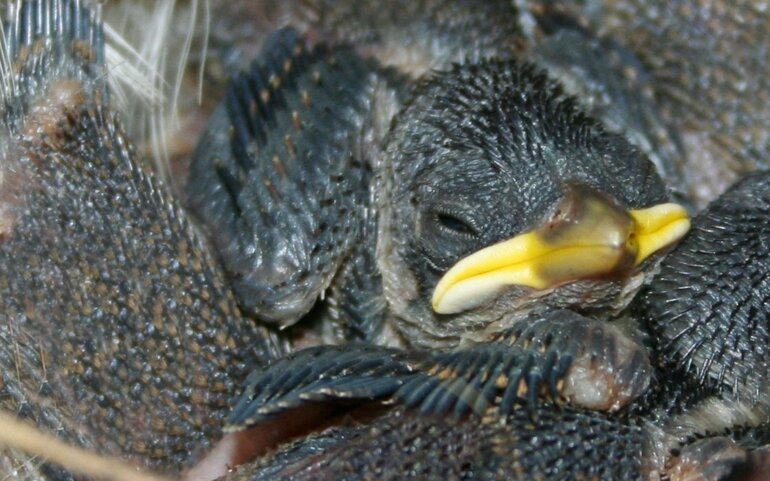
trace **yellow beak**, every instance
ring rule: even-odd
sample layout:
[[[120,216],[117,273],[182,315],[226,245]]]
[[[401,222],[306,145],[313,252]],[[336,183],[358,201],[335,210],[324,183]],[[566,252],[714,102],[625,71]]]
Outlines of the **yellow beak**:
[[[441,314],[451,314],[474,308],[493,298],[507,286],[517,285],[542,290],[578,280],[590,278],[617,277],[627,274],[651,255],[674,244],[686,234],[691,225],[687,211],[677,204],[668,203],[638,210],[624,211],[606,198],[587,189],[573,189],[558,210],[554,220],[533,230],[476,252],[458,262],[441,279],[435,289],[432,299],[433,310]]]

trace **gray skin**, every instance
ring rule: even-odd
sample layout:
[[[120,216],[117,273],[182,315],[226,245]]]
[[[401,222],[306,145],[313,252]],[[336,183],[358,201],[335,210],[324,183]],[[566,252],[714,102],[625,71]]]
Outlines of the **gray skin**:
[[[262,321],[292,327],[306,339],[318,336],[326,344],[354,340],[410,348],[445,348],[494,340],[532,316],[535,309],[574,309],[568,319],[582,326],[569,334],[563,330],[564,317],[541,324],[539,337],[588,338],[593,327],[604,331],[603,322],[622,309],[661,257],[656,255],[635,268],[540,291],[515,286],[478,307],[453,315],[436,314],[430,300],[439,278],[463,256],[547,222],[554,226],[580,213],[582,197],[597,192],[620,210],[653,206],[665,200],[665,190],[651,163],[619,135],[610,133],[575,108],[573,100],[533,67],[512,62],[488,61],[460,66],[419,83],[413,90],[406,80],[345,48],[306,48],[293,30],[283,30],[269,40],[262,58],[249,71],[235,78],[222,106],[217,110],[194,158],[188,187],[191,203],[211,234],[242,305]],[[566,364],[573,357],[576,365],[593,356],[600,366],[585,375],[579,370],[567,378],[565,397],[589,407],[616,409],[640,394],[649,382],[650,364],[639,345],[630,345],[640,337],[631,323],[623,329],[609,329],[591,349],[551,350]],[[564,372],[550,374],[547,355],[523,373],[530,385],[528,399],[537,394],[541,380],[555,385]],[[594,395],[582,391],[604,391],[604,374],[614,377],[618,392]],[[325,290],[325,301],[314,319],[303,319]],[[380,151],[381,126],[392,124]],[[527,377],[539,368],[547,372],[535,380]],[[399,100],[406,105],[392,122]],[[511,362],[521,368],[524,357]]]
[[[241,316],[222,273],[174,201],[157,181],[140,167],[110,108],[103,81],[100,26],[87,10],[72,13],[72,2],[61,2],[80,26],[34,28],[46,15],[25,15],[6,32],[26,32],[10,50],[28,76],[12,94],[3,106],[3,263],[0,301],[7,319],[1,359],[3,368],[2,406],[36,421],[71,442],[173,473],[217,436],[231,396],[250,365],[259,365],[285,347],[268,331]],[[324,439],[341,450],[324,450],[323,438],[310,438],[297,447],[303,459],[312,460],[303,448],[323,455],[306,477],[373,474],[397,478],[406,470],[429,477],[474,477],[474,472],[493,471],[488,477],[528,476],[526,472],[556,477],[582,472],[612,479],[641,477],[649,457],[638,446],[653,437],[627,419],[541,404],[539,422],[518,411],[504,425],[458,419],[443,426],[398,410],[372,423],[374,430],[338,431]],[[14,452],[2,454],[3,469],[39,479],[71,479],[71,475],[45,463],[26,463]],[[682,410],[690,406],[688,395],[701,393],[688,386],[684,393],[670,387],[652,391],[677,393],[667,398]],[[290,449],[261,463],[296,470]],[[529,439],[546,440],[553,449],[532,449]],[[625,441],[617,458],[610,453],[619,436]],[[53,54],[46,48],[30,49],[30,44],[53,46]],[[152,309],[158,299],[168,300],[160,310]],[[682,440],[693,430],[683,423]],[[630,419],[651,419],[643,412]],[[745,437],[762,442],[755,433]],[[604,438],[598,449],[591,443]],[[565,449],[578,455],[564,457]],[[457,449],[469,448],[458,457]]]
[[[346,49],[290,54],[301,43],[290,30],[276,35],[261,61],[234,81],[225,102],[214,115],[192,163],[188,190],[191,206],[207,228],[229,272],[241,304],[258,318],[287,328],[309,313],[322,293],[332,307],[321,313],[324,324],[342,324],[332,331],[326,326],[320,335],[326,344],[350,339],[348,322],[357,323],[358,338],[389,345],[431,347],[458,345],[466,332],[501,331],[537,304],[605,314],[621,310],[632,294],[655,261],[607,279],[574,282],[547,293],[513,287],[490,303],[452,316],[436,314],[429,303],[438,280],[459,259],[477,250],[549,222],[557,223],[560,213],[572,208],[575,189],[599,192],[622,210],[652,206],[666,200],[666,191],[652,164],[619,135],[606,132],[599,123],[576,110],[574,100],[534,67],[513,62],[489,61],[455,67],[451,72],[435,74],[413,87],[405,79]],[[283,65],[288,58],[292,69],[285,74],[270,67]],[[340,316],[343,309],[356,310],[357,316]]]

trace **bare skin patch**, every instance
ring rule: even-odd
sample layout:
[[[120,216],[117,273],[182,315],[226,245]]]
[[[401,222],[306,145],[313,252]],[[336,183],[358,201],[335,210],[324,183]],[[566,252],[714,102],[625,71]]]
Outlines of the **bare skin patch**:
[[[44,95],[31,105],[21,122],[19,134],[15,139],[4,142],[6,146],[0,157],[0,241],[6,240],[11,236],[23,205],[26,194],[33,185],[35,176],[29,171],[35,169],[34,165],[41,163],[45,151],[54,150],[60,145],[62,127],[67,118],[68,113],[72,112],[87,102],[81,82],[74,80],[62,80],[53,84]]]
[[[67,112],[72,112],[88,102],[83,90],[83,83],[73,80],[63,80],[53,84],[45,95],[31,106],[29,113],[25,116],[22,133],[26,141],[40,142],[42,138],[46,142],[53,142],[50,147],[56,147],[62,121],[66,118]]]
[[[287,411],[271,420],[246,430],[227,434],[194,466],[183,475],[183,481],[211,481],[232,472],[238,467],[275,452],[283,445],[304,438],[312,433],[319,433],[331,427],[353,425],[369,422],[383,413],[383,407],[377,404],[358,407],[351,406],[347,408],[322,404],[309,404],[299,409]]]
[[[668,480],[673,481],[717,481],[730,478],[734,474],[742,470],[748,459],[747,451],[737,446],[732,440],[721,437],[698,441],[685,447],[680,455],[672,459],[668,471]]]
[[[765,447],[749,452],[748,472],[745,475],[744,481],[760,481],[770,479],[770,447]]]
[[[652,370],[648,357],[642,346],[634,342],[613,326],[607,325],[597,325],[587,333],[583,348],[576,358],[567,374],[561,394],[569,402],[586,408],[607,411],[616,411],[631,402],[647,389],[650,382]]]

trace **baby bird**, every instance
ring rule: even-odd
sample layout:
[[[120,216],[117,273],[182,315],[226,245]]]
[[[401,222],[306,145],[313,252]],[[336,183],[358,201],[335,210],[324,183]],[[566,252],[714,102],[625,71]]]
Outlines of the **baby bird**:
[[[513,60],[512,36],[534,39],[517,21],[485,30],[487,12],[510,10],[510,2],[454,2],[447,10],[434,1],[401,2],[417,23],[353,21],[364,48],[376,47],[388,30],[444,33],[459,49],[426,49],[430,62],[383,62],[383,48],[371,57],[341,43],[327,47],[287,30],[273,37],[253,70],[238,77],[200,144],[189,192],[198,214],[213,235],[226,275],[162,184],[140,165],[112,109],[104,77],[104,41],[97,7],[66,0],[12,2],[6,10],[7,58],[3,57],[0,225],[0,352],[2,405],[75,443],[172,474],[189,465],[218,436],[231,399],[248,371],[289,350],[285,336],[301,342],[331,341],[343,357],[362,353],[362,361],[345,381],[382,366],[362,389],[379,392],[436,413],[447,406],[483,413],[507,404],[506,392],[529,398],[540,381],[558,385],[565,368],[596,358],[610,376],[633,388],[626,398],[609,395],[611,414],[542,402],[492,418],[454,417],[444,423],[398,408],[362,427],[340,426],[334,432],[307,438],[240,472],[243,477],[398,478],[407,472],[426,477],[510,477],[583,475],[607,479],[639,479],[662,471],[667,460],[711,472],[759,463],[743,449],[764,444],[766,386],[761,381],[767,269],[765,231],[756,228],[767,198],[766,176],[747,180],[697,220],[692,240],[666,260],[661,276],[628,309],[624,308],[687,226],[683,208],[667,204],[665,187],[639,148],[665,172],[680,171],[664,148],[672,137],[669,123],[637,93],[629,61],[597,63],[595,54],[607,47],[560,13],[535,19],[554,47],[573,45],[583,87],[604,79],[590,116],[581,113],[588,102],[566,94],[538,68]],[[714,252],[714,242],[747,250],[716,259],[755,259],[748,283],[731,261],[680,272]],[[315,33],[343,31],[337,7],[325,9]],[[703,280],[695,309],[676,296],[682,284]],[[43,462],[26,474],[39,478],[69,479],[69,474]],[[562,57],[536,47],[531,56],[555,72]],[[330,398],[362,387],[353,383],[322,387]],[[434,396],[407,396],[406,381],[433,389]],[[315,326],[308,314],[319,298],[328,299]],[[0,462],[7,471],[21,464],[15,453],[4,453]],[[377,14],[378,2],[361,2],[359,14]],[[441,67],[444,72],[423,78],[419,66]],[[288,369],[294,386],[314,379]],[[690,443],[728,430],[731,439]],[[606,321],[619,315],[630,320],[623,330]],[[738,352],[715,345],[712,336],[739,347]],[[732,328],[722,306],[740,314]],[[352,338],[366,342],[364,349],[344,343]],[[570,34],[549,36],[565,24]],[[481,385],[463,386],[464,374]],[[726,229],[739,234],[737,238],[719,237]],[[537,381],[515,382],[523,372]],[[552,73],[567,86],[569,74]],[[269,324],[286,328],[281,337]],[[464,65],[447,66],[469,55]],[[275,384],[292,392],[289,381]]]

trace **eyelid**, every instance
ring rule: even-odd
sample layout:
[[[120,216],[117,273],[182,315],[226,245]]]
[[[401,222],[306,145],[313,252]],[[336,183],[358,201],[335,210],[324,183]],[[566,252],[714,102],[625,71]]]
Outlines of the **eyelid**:
[[[463,209],[458,209],[451,206],[442,206],[431,209],[435,219],[439,223],[442,230],[450,230],[456,234],[465,235],[469,237],[476,237],[480,235],[478,223],[474,217],[466,215]],[[471,232],[462,232],[458,230],[447,227],[441,220],[442,216],[454,219],[466,226]]]

